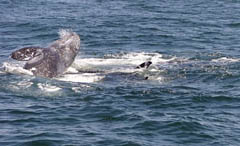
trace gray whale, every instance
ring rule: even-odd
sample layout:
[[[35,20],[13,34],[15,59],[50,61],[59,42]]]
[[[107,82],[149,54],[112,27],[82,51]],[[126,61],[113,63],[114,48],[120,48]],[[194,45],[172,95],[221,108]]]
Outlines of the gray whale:
[[[79,50],[80,46],[80,38],[78,34],[69,30],[60,30],[59,34],[60,38],[52,43],[47,47],[46,48],[38,47],[25,47],[13,52],[11,55],[11,59],[12,58],[19,61],[27,61],[25,65],[24,64],[24,69],[30,70],[34,75],[44,77],[51,78],[56,77],[62,74],[66,71],[68,67],[70,67],[74,60]]]

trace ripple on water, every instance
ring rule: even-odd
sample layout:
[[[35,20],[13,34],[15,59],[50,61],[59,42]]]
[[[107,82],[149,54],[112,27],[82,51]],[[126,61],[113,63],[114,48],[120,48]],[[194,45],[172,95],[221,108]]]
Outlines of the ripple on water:
[[[12,51],[25,46],[33,45],[46,47],[55,39],[59,29],[70,28],[77,32],[81,37],[82,43],[80,52],[74,66],[75,70],[82,72],[87,71],[93,76],[86,74],[81,76],[73,75],[66,76],[64,81],[44,79],[27,75],[11,74],[0,70],[0,141],[1,145],[25,146],[80,145],[134,145],[138,146],[147,145],[171,145],[240,145],[239,110],[240,63],[239,54],[239,5],[239,1],[221,1],[217,0],[207,1],[176,1],[172,0],[164,1],[154,0],[128,1],[122,0],[114,1],[92,0],[61,0],[53,1],[47,0],[29,1],[11,0],[0,0],[0,60],[4,62],[13,61],[8,58]],[[146,60],[154,62],[148,70],[136,71],[135,67]],[[148,80],[138,80],[148,75]]]

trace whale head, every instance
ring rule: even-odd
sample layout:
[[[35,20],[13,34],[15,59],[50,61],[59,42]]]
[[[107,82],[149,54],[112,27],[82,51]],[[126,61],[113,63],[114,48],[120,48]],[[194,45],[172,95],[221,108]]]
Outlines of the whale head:
[[[66,29],[62,29],[58,32],[60,40],[59,38],[58,40],[57,40],[50,44],[48,48],[50,48],[65,52],[65,53],[71,51],[75,53],[75,54],[79,51],[80,45],[80,38],[78,34],[70,30]]]
[[[75,50],[77,52],[79,50],[80,46],[80,38],[78,34],[70,30],[66,29],[61,29],[59,32],[59,38],[60,36],[59,44],[60,46],[64,46],[66,48],[70,48],[68,49]]]

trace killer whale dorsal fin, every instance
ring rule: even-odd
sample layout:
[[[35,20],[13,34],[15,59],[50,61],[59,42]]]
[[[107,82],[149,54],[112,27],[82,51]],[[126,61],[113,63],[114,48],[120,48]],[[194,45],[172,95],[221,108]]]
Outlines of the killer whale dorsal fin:
[[[136,69],[145,68],[146,69],[153,63],[151,61],[148,61],[144,62],[137,66]],[[148,80],[149,77],[147,75],[145,78],[144,76],[144,80]]]
[[[35,57],[40,55],[42,54],[42,50],[46,48],[36,47],[31,46],[29,47],[25,47],[20,49],[13,52],[12,51],[11,58],[12,58],[19,61],[28,61]]]
[[[151,61],[147,61],[145,62],[144,62],[136,67],[138,69],[142,68],[146,68],[146,69],[153,63]]]

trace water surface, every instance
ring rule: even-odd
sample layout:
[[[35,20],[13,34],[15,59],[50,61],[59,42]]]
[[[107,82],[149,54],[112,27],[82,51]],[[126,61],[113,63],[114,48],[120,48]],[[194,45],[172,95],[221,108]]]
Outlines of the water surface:
[[[190,1],[185,0],[181,1],[171,0],[167,1],[149,0],[140,0],[136,1],[118,0],[113,1],[107,0],[40,0],[36,1],[32,0],[21,1],[17,0],[0,0],[0,59],[1,63],[0,82],[0,145],[22,146],[83,145],[134,145],[138,146],[179,145],[238,145],[240,141],[239,113],[240,101],[240,74],[239,70],[240,64],[239,45],[240,39],[240,2],[236,0]],[[24,46],[46,46],[57,38],[59,29],[71,29],[79,34],[81,38],[81,49],[72,67],[83,72],[76,74],[67,74],[59,79],[46,79],[32,76],[4,72],[2,67],[7,65],[11,69],[22,64],[10,59],[11,52]],[[145,61],[153,61],[152,66],[146,70],[136,70],[135,67]],[[147,76],[149,80],[143,80]]]

